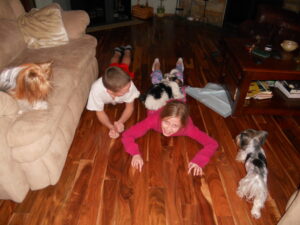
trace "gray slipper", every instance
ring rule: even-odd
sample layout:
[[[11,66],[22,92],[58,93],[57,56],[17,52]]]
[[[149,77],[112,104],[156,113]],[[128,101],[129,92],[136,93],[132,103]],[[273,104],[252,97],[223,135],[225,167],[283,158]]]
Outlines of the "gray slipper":
[[[121,47],[125,52],[125,50],[129,50],[132,51],[133,49],[131,45],[127,45],[125,46],[121,46]]]
[[[114,50],[114,52],[119,52],[119,53],[123,54],[123,48],[121,47],[115,47]]]

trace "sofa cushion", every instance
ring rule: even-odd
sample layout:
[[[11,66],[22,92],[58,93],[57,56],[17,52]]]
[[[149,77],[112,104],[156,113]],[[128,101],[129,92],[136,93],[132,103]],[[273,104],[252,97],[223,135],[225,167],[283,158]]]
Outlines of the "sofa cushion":
[[[9,0],[9,3],[13,11],[16,18],[17,18],[22,15],[26,13],[24,8],[21,2],[19,1],[21,0]]]
[[[13,10],[10,5],[9,0],[1,0],[0,3],[0,18],[11,19],[16,19],[16,17]]]
[[[50,125],[49,121],[50,119],[49,114],[47,110],[34,110],[29,113],[25,113],[19,116],[13,124],[9,131],[7,135],[7,140],[10,147],[14,146],[15,147],[29,144],[30,143],[34,140],[39,140],[38,137],[44,136]],[[13,145],[9,144],[13,142]]]
[[[95,48],[97,44],[97,40],[93,37],[89,35],[85,35],[85,36],[79,39],[70,40],[70,42],[66,45],[45,49],[44,48],[38,49],[26,49],[16,58],[12,64],[12,66],[17,66],[25,63],[32,62],[44,62],[52,60],[53,62],[53,70],[54,80],[56,80],[57,74],[56,70],[59,68],[64,70],[79,71],[86,62],[91,57],[95,55]],[[66,76],[74,76],[73,72],[69,75],[69,71]],[[77,82],[75,78],[73,82]]]
[[[70,39],[76,39],[84,36],[85,34],[86,28],[88,25],[90,21],[88,14],[85,11],[81,10],[75,10],[77,11],[71,10],[73,11],[63,11],[62,13],[62,17],[65,28],[67,32],[69,40]]]
[[[7,19],[0,19],[0,32],[1,30],[0,37],[0,70],[1,70],[8,64],[16,58],[23,49],[25,49],[26,45],[23,38],[22,34],[19,29],[16,21]]]
[[[18,106],[17,102],[14,98],[7,94],[3,92],[0,92],[0,106],[1,104],[0,111],[0,116],[5,116],[16,115],[18,111]]]
[[[11,149],[7,145],[6,134],[10,127],[12,122],[12,119],[8,117],[2,117],[1,117],[0,122],[0,150],[1,148],[0,155],[0,199],[11,199],[15,201],[20,202],[23,200],[29,189],[29,186],[27,180],[21,167],[12,157],[11,153],[12,153]]]
[[[54,3],[39,10],[35,8],[28,13],[24,15],[19,17],[18,20],[19,26],[24,36],[24,40],[29,48],[45,48],[59,46],[68,43],[68,36],[62,21],[61,10],[59,5]]]
[[[21,15],[25,13],[24,7],[23,6],[20,1],[21,0],[1,0],[0,3],[0,18],[11,19],[15,19],[19,17]]]

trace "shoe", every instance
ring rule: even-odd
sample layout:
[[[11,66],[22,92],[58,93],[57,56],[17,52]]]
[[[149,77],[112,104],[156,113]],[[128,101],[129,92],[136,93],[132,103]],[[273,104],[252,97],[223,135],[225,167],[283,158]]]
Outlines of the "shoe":
[[[179,57],[176,63],[176,68],[182,71],[181,72],[185,71],[184,70],[184,67],[183,60],[180,56],[180,59]]]
[[[133,49],[131,45],[125,45],[127,46],[122,46],[120,47],[124,50],[122,51],[128,50],[132,51]]]
[[[154,62],[153,62],[153,65],[152,65],[152,72],[156,71],[157,69],[156,69],[156,65],[159,64],[159,67],[160,67],[160,62],[159,62],[159,58],[155,58]],[[160,68],[159,69],[160,69]]]
[[[114,52],[118,52],[122,54],[123,54],[123,50],[122,47],[115,47],[114,50]]]

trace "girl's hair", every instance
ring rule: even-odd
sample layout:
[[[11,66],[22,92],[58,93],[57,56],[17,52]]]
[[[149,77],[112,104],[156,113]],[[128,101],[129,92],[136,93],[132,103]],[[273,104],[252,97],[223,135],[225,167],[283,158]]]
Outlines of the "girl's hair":
[[[129,83],[131,79],[130,78],[128,74],[126,73],[120,68],[113,66],[107,68],[103,77],[102,80],[104,87],[109,90],[115,92],[119,91],[121,89]]]
[[[163,120],[164,118],[171,117],[179,117],[181,122],[182,127],[186,126],[189,116],[189,111],[185,103],[177,100],[174,100],[167,103],[162,110],[160,114],[160,118]]]

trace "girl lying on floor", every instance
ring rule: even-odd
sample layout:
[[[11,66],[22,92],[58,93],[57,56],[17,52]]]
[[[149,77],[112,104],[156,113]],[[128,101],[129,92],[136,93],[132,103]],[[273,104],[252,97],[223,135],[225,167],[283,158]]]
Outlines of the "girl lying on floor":
[[[122,136],[122,141],[126,152],[133,156],[131,163],[132,167],[136,168],[141,172],[144,162],[135,140],[145,135],[150,130],[154,130],[162,134],[167,137],[180,136],[188,136],[203,145],[203,146],[193,158],[188,165],[188,173],[197,176],[202,176],[203,172],[202,168],[207,164],[218,147],[218,143],[212,138],[202,131],[197,128],[190,117],[186,104],[182,101],[174,100],[169,102],[162,108],[148,115],[146,119],[136,124],[124,132]]]

